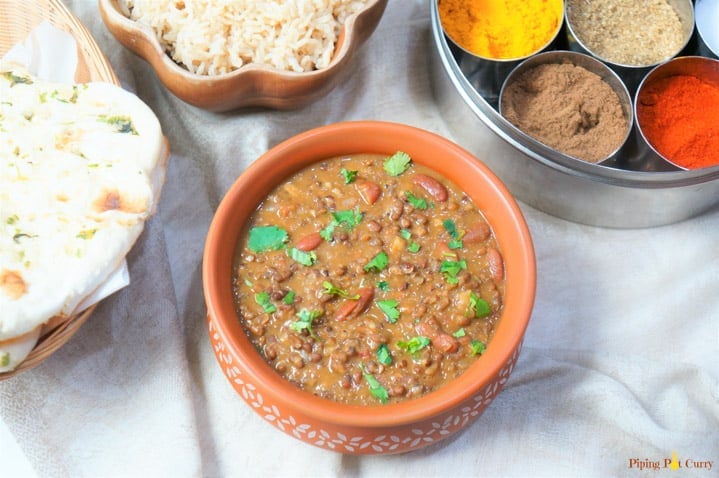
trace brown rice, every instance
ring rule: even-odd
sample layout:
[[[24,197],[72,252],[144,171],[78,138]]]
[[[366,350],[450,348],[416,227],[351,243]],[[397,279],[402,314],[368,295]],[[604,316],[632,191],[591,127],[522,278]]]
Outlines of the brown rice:
[[[120,0],[120,6],[128,17],[152,28],[161,45],[173,60],[194,73],[202,75],[216,75],[228,73],[250,63],[269,65],[278,69],[297,72],[311,71],[327,67],[330,63],[341,28],[346,19],[366,6],[367,0],[279,0],[259,2],[250,0]]]

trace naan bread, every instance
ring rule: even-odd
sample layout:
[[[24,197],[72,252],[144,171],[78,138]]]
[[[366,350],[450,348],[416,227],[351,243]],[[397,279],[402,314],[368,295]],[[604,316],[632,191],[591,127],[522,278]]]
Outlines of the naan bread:
[[[159,121],[151,110],[136,96],[115,85],[104,83],[67,85],[41,81],[17,66],[0,64],[0,343],[29,333],[50,319],[72,315],[77,305],[107,279],[122,261],[142,231],[144,223],[155,210],[164,176],[167,152]]]

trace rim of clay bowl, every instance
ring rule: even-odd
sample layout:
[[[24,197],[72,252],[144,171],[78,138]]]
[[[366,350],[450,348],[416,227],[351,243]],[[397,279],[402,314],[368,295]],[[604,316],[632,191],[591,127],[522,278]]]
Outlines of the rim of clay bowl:
[[[217,327],[217,331],[243,364],[249,381],[262,388],[265,400],[288,404],[317,421],[364,428],[404,425],[427,419],[446,411],[471,398],[486,385],[492,382],[520,348],[532,311],[536,290],[536,265],[532,239],[523,215],[512,195],[497,176],[473,155],[454,143],[434,133],[408,125],[378,121],[350,121],[318,127],[290,138],[270,149],[245,170],[228,191],[218,207],[208,231],[203,258],[203,287],[209,315]],[[314,396],[292,385],[278,374],[251,345],[241,326],[235,310],[231,287],[232,265],[237,243],[247,217],[274,186],[304,167],[323,159],[354,153],[392,154],[398,150],[406,152],[417,162],[428,166],[455,183],[473,199],[492,226],[505,259],[506,293],[503,313],[486,353],[462,375],[440,389],[425,396],[397,404],[359,406],[347,405]]]

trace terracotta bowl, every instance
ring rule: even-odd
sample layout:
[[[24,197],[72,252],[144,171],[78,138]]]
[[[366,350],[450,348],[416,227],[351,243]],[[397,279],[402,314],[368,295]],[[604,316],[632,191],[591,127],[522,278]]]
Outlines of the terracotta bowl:
[[[301,107],[329,93],[343,79],[341,73],[348,69],[357,50],[372,34],[379,22],[387,4],[387,0],[370,0],[365,9],[347,19],[340,34],[331,63],[324,69],[301,73],[283,71],[263,65],[249,64],[230,73],[212,76],[194,74],[176,63],[163,50],[151,29],[130,19],[123,14],[117,0],[99,0],[99,9],[104,22],[109,30],[121,44],[147,61],[154,69],[161,82],[175,95],[188,103],[211,111],[222,112],[245,107],[257,106],[278,109],[292,109]]]
[[[435,443],[452,435],[472,423],[492,401],[507,381],[518,358],[525,330],[533,308],[536,280],[535,256],[531,237],[520,209],[508,190],[486,166],[461,147],[433,133],[405,125],[372,121],[341,123],[320,127],[291,138],[271,149],[252,164],[237,180],[220,203],[208,232],[203,259],[203,287],[208,310],[207,320],[211,344],[221,369],[242,399],[273,426],[302,441],[324,448],[348,454],[390,454],[410,451]],[[425,396],[399,404],[360,406],[343,405],[305,392],[286,381],[265,362],[244,333],[234,307],[231,280],[235,249],[245,223],[262,200],[274,187],[299,170],[321,160],[340,155],[359,153],[392,154],[398,150],[406,151],[416,163],[427,165],[456,184],[472,198],[493,227],[505,260],[506,282],[505,308],[486,353],[464,374],[446,386]]]

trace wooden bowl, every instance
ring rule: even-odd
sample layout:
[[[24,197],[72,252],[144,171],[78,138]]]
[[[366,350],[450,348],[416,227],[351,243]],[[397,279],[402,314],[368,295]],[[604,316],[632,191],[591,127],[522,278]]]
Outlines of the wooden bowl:
[[[349,68],[352,58],[360,47],[370,36],[379,22],[388,0],[370,0],[365,9],[347,19],[341,32],[331,62],[326,68],[302,73],[283,71],[264,65],[249,64],[229,73],[211,76],[195,74],[173,61],[163,49],[150,28],[126,17],[118,5],[118,0],[99,0],[100,13],[107,27],[120,43],[144,59],[152,66],[161,82],[176,96],[188,103],[211,111],[222,112],[250,106],[266,107],[276,109],[292,109],[301,107],[329,93],[342,79],[341,73]]]
[[[75,74],[75,82],[99,81],[119,85],[119,82],[111,66],[90,33],[81,23],[65,6],[61,0],[38,0],[31,2],[19,2],[11,0],[0,0],[0,56],[4,55],[13,45],[23,41],[30,32],[44,21],[71,34],[77,43],[78,63]],[[94,304],[87,309],[68,318],[51,320],[43,327],[39,341],[27,357],[12,371],[0,373],[0,380],[7,379],[36,366],[67,342],[91,315],[95,308]]]
[[[203,258],[203,287],[208,310],[207,324],[211,343],[220,368],[238,394],[253,410],[278,429],[306,443],[347,454],[386,454],[410,451],[438,442],[461,430],[479,417],[507,382],[519,355],[524,334],[534,304],[536,277],[535,257],[531,237],[520,209],[508,190],[486,166],[461,147],[433,133],[405,125],[372,121],[339,123],[317,128],[288,139],[263,155],[240,176],[220,203],[209,229]],[[462,375],[444,387],[423,397],[397,404],[365,406],[350,406],[317,397],[294,386],[279,375],[256,350],[246,335],[235,310],[232,286],[233,260],[238,241],[247,221],[258,205],[273,188],[300,169],[327,158],[358,153],[392,154],[399,150],[408,153],[416,163],[426,165],[454,183],[474,200],[493,228],[505,261],[506,289],[504,309],[486,353]]]

